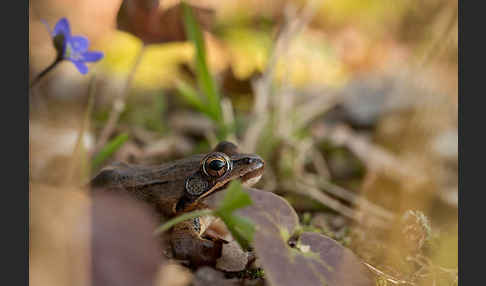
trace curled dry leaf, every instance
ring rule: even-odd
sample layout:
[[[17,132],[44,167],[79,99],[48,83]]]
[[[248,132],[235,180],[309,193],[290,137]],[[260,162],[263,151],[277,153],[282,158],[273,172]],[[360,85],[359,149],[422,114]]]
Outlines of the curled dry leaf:
[[[183,23],[182,10],[181,4],[179,3],[170,7],[164,7],[159,5],[158,1],[143,1],[125,0],[121,8],[118,19],[118,25],[120,29],[128,32],[140,38],[145,44],[162,43],[176,41],[186,41],[186,36]],[[209,8],[202,6],[189,4],[194,11],[195,16],[204,29],[209,27],[213,20],[213,16],[214,12]]]
[[[374,285],[369,272],[352,252],[335,241],[321,234],[305,232],[298,237],[299,224],[297,214],[286,201],[273,193],[252,189],[247,190],[253,201],[253,205],[240,210],[239,214],[252,220],[256,226],[256,231],[253,244],[257,255],[260,260],[265,272],[265,277],[271,285],[327,285],[331,286],[336,285],[359,286]]]

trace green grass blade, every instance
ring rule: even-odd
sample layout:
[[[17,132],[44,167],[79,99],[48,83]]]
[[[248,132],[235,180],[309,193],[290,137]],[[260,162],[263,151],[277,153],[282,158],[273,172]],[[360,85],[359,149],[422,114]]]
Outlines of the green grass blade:
[[[248,249],[250,244],[253,240],[255,229],[254,223],[247,218],[235,215],[231,215],[229,216],[225,216],[221,217],[221,218],[230,231],[232,235],[241,247],[243,249]]]
[[[171,219],[160,226],[154,231],[154,235],[158,235],[168,230],[175,225],[186,220],[195,218],[207,215],[209,215],[213,214],[213,211],[208,209],[204,209],[204,210],[193,211],[176,217]]]
[[[184,2],[182,4],[183,10],[185,31],[188,37],[193,43],[195,47],[196,57],[196,73],[199,87],[200,87],[206,97],[212,119],[220,123],[222,119],[222,112],[220,104],[220,96],[216,86],[216,84],[209,71],[207,63],[205,44],[201,30],[194,16],[191,8]]]
[[[243,249],[247,249],[250,243],[252,242],[255,230],[254,224],[249,219],[233,214],[235,210],[251,205],[252,201],[249,195],[242,190],[242,184],[238,181],[233,181],[230,185],[221,204],[214,212],[217,216],[221,218],[232,235]]]
[[[92,162],[92,169],[94,170],[98,168],[103,162],[119,149],[129,138],[128,134],[124,133],[122,133],[107,143],[93,159]]]
[[[191,105],[199,111],[204,113],[211,117],[211,111],[209,110],[201,99],[196,90],[188,84],[186,82],[178,80],[177,82],[176,80],[176,86],[180,95]]]
[[[230,213],[236,210],[236,209],[251,205],[252,201],[249,195],[242,190],[242,186],[240,181],[234,181],[230,183],[230,184],[221,204],[218,209],[218,212]]]

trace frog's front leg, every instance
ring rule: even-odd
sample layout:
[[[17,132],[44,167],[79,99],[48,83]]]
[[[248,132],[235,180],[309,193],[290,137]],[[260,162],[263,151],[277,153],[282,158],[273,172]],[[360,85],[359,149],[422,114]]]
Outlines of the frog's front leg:
[[[214,219],[213,217],[207,216],[203,217],[187,220],[174,226],[171,233],[171,243],[174,255],[177,259],[189,260],[194,265],[214,265],[217,259],[221,256],[223,240],[217,239],[212,240],[204,238],[201,236],[209,225]]]

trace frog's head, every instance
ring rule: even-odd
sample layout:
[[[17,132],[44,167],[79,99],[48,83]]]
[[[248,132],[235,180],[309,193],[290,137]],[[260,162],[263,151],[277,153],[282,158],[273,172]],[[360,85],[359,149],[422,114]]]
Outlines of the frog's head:
[[[260,180],[264,170],[264,162],[262,158],[257,155],[240,153],[236,145],[226,141],[222,141],[212,151],[201,159],[199,168],[196,172],[186,178],[185,183],[184,194],[178,202],[175,208],[177,212],[190,209],[198,202],[209,195],[217,191],[224,189],[231,181],[240,179],[244,186],[251,186]]]

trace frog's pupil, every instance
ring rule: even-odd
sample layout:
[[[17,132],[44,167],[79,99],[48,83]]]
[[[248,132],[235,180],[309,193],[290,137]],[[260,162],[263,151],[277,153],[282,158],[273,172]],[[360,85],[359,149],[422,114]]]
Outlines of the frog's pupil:
[[[225,164],[223,161],[219,160],[214,160],[209,163],[209,167],[213,170],[217,171],[223,168]]]

